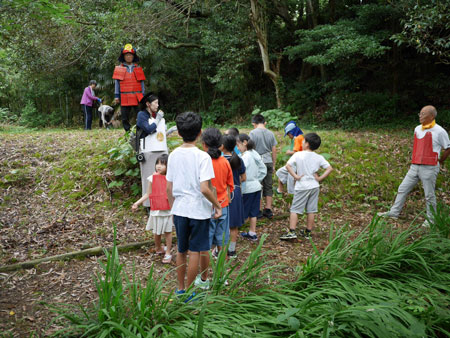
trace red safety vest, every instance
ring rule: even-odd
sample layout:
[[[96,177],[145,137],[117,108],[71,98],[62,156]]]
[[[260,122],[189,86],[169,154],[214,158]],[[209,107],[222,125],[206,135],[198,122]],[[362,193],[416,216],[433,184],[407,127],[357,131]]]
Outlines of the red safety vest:
[[[414,140],[412,160],[412,164],[431,165],[437,165],[438,161],[438,153],[433,151],[432,136],[432,132],[427,132],[424,137],[420,139],[414,133]]]
[[[121,106],[137,106],[139,102],[143,96],[141,82],[146,80],[142,67],[135,65],[132,73],[127,72],[127,68],[122,65],[116,66],[112,78],[120,81],[120,100]]]
[[[152,191],[150,195],[149,194],[150,206],[151,210],[170,210],[170,207],[167,195],[166,188],[167,185],[166,176],[155,173],[154,175],[153,173]]]

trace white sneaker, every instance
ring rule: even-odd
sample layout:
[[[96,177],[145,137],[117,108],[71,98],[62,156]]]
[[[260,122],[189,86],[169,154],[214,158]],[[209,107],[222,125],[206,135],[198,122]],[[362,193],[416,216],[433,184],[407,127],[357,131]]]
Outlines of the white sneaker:
[[[420,226],[429,228],[430,226],[430,224],[428,220],[425,220],[422,224],[422,225]]]
[[[206,282],[201,279],[201,275],[199,273],[196,278],[194,282],[194,285],[198,287],[203,290],[208,290],[210,286],[210,282],[207,278]]]
[[[378,217],[382,217],[387,218],[387,217],[395,219],[398,219],[398,216],[393,215],[389,213],[389,211],[385,212],[378,212],[377,215]]]

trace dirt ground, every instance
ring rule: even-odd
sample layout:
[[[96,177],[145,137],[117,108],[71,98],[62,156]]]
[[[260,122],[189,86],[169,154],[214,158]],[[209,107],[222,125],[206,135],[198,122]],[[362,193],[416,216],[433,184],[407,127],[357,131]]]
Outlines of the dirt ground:
[[[73,204],[64,196],[52,190],[52,185],[56,179],[54,171],[59,159],[76,146],[88,146],[93,140],[79,131],[52,134],[44,133],[21,134],[19,143],[17,135],[2,134],[0,140],[0,173],[3,178],[12,173],[23,175],[0,190],[0,266],[77,250],[98,245],[111,246],[113,238],[113,224],[117,224],[117,239],[120,244],[145,240],[152,236],[145,233],[146,215],[144,209],[134,215],[129,210],[113,209],[105,203],[111,198],[111,194],[106,187],[93,187],[92,191],[77,199],[77,204]],[[32,332],[37,336],[47,336],[59,328],[51,321],[56,315],[44,304],[85,304],[95,301],[97,296],[94,282],[95,272],[99,270],[98,260],[105,258],[101,256],[41,264],[31,269],[0,273],[0,332],[7,337],[29,337]],[[312,249],[309,239],[288,242],[280,241],[279,237],[287,228],[287,218],[258,222],[258,234],[269,234],[263,249],[271,251],[270,257],[289,267],[287,272],[306,260]],[[331,225],[338,227],[346,225],[358,230],[369,224],[374,212],[368,206],[366,210],[331,209],[324,206],[316,220],[316,228],[311,239],[321,251],[328,243],[328,233]],[[163,265],[152,247],[143,248],[121,254],[120,258],[128,270],[134,265],[138,277],[144,279],[153,263],[158,276],[169,270],[168,288],[174,287],[175,276],[174,265]],[[243,261],[256,244],[243,240],[238,240],[239,261]],[[276,197],[274,215],[286,214],[288,207],[284,197]],[[407,226],[412,218],[393,223],[399,226]],[[111,131],[108,137],[117,137],[122,131]]]

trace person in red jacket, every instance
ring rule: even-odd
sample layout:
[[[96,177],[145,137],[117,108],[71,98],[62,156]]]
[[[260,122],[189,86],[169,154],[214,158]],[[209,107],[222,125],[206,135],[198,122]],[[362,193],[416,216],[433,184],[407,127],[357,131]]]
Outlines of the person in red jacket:
[[[131,114],[137,114],[139,102],[142,98],[145,90],[144,82],[146,79],[142,68],[136,63],[140,60],[131,44],[126,44],[122,50],[118,60],[121,65],[116,66],[112,77],[115,81],[115,103],[121,105],[121,112],[123,128],[127,131],[131,128],[129,121]]]
[[[433,221],[433,211],[436,207],[435,185],[440,168],[446,159],[450,154],[450,142],[448,134],[445,130],[435,122],[437,112],[435,107],[429,105],[422,108],[419,114],[420,125],[417,126],[414,131],[414,139],[411,166],[408,172],[399,187],[397,195],[394,203],[388,212],[379,212],[377,216],[384,217],[398,218],[408,195],[420,180],[423,186],[426,202],[427,214],[427,218],[422,225],[429,226],[429,221]],[[444,150],[441,156],[441,150]]]

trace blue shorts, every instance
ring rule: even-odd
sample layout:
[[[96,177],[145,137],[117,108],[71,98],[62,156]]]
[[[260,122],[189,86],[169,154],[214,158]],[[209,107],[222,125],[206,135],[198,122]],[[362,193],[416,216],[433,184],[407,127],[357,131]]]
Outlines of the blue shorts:
[[[244,219],[255,217],[257,217],[259,213],[260,209],[261,194],[261,191],[245,194],[243,194],[244,214]]]
[[[211,218],[209,228],[209,240],[210,246],[215,245],[220,246],[227,245],[229,240],[229,206],[222,208],[222,215],[220,218],[216,219]]]
[[[174,222],[176,230],[177,238],[178,252],[183,253],[189,250],[193,252],[210,251],[209,236],[209,227],[210,219],[199,220],[181,216],[174,215]]]

